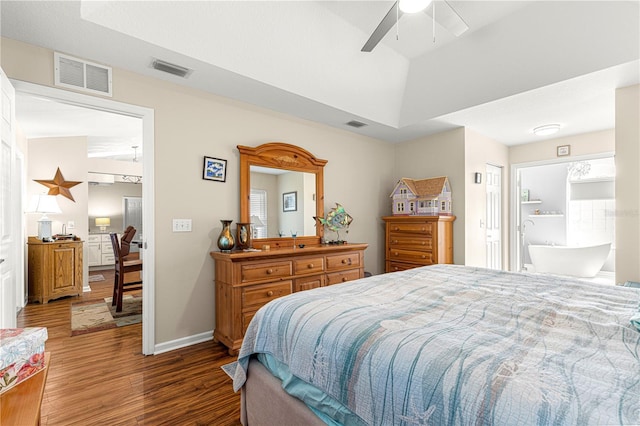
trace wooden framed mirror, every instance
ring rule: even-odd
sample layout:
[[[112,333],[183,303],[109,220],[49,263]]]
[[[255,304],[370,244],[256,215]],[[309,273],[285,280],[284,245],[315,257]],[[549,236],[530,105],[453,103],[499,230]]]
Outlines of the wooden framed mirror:
[[[266,245],[276,248],[281,247],[292,247],[294,242],[292,235],[296,235],[294,244],[320,244],[323,234],[324,227],[318,224],[314,217],[324,217],[323,169],[328,160],[317,159],[314,155],[299,147],[281,142],[270,142],[257,147],[237,146],[240,153],[240,223],[253,223],[254,238],[252,244],[256,249]],[[261,220],[257,220],[256,216],[266,218],[266,224]]]

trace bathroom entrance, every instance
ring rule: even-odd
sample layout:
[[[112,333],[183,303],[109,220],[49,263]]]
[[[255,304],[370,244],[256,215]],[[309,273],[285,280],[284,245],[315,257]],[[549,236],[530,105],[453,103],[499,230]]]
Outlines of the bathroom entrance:
[[[615,280],[615,164],[613,155],[602,156],[514,166],[516,187],[514,197],[515,231],[513,270],[576,276],[587,279],[613,284]]]

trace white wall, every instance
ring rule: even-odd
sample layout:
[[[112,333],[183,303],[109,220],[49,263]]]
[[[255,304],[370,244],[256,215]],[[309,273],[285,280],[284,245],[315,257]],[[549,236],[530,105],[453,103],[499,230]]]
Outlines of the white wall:
[[[154,109],[155,118],[155,229],[149,230],[155,236],[156,345],[209,332],[214,328],[214,266],[209,251],[216,249],[216,240],[221,230],[220,219],[239,218],[239,156],[236,145],[257,146],[265,142],[280,141],[300,146],[328,162],[325,168],[325,210],[340,202],[354,218],[349,234],[349,241],[369,243],[369,247],[365,253],[365,270],[375,273],[384,271],[384,237],[381,216],[390,212],[387,196],[395,182],[392,175],[394,148],[391,144],[345,131],[307,121],[210,94],[114,68],[113,73],[113,100]],[[2,38],[2,65],[8,77],[53,87],[53,51]],[[225,183],[206,181],[201,178],[203,155],[211,155],[228,160],[227,179]],[[171,222],[173,218],[192,218],[192,233],[172,233]]]
[[[27,204],[35,195],[47,193],[49,188],[33,180],[53,180],[58,167],[66,181],[80,181],[80,184],[69,189],[75,201],[70,200],[62,195],[56,197],[57,201],[62,213],[48,215],[52,222],[52,234],[62,233],[62,225],[72,221],[76,224],[74,229],[67,229],[68,232],[76,235],[86,242],[88,235],[87,213],[88,205],[87,159],[87,144],[86,137],[70,137],[66,138],[47,138],[29,139],[27,143],[28,149],[27,172]],[[39,214],[26,214],[26,233],[31,236],[37,235]],[[88,267],[87,262],[83,262],[83,279],[85,284],[87,283]],[[87,244],[83,246],[84,258],[87,258]]]
[[[449,178],[452,194],[452,209],[456,219],[454,223],[454,264],[466,264],[465,250],[466,182],[468,178],[468,173],[465,168],[465,131],[462,127],[453,130],[403,143],[397,145],[395,150],[394,179],[388,181],[386,194],[387,213],[391,215],[391,200],[389,196],[400,178],[404,177],[418,179],[445,176]]]
[[[140,184],[115,182],[114,184],[104,185],[98,185],[90,184],[88,188],[88,222],[89,232],[94,233],[98,233],[103,232],[95,224],[95,217],[108,217],[111,221],[111,226],[106,228],[104,232],[113,232],[122,233],[124,229],[123,222],[123,197],[142,197],[142,185]]]
[[[465,132],[465,229],[465,265],[486,267],[486,211],[487,207],[486,198],[486,165],[490,164],[502,168],[502,265],[505,270],[509,263],[509,242],[508,238],[509,224],[509,177],[508,148],[504,145],[482,135],[466,127]],[[474,184],[474,172],[479,172],[483,174],[482,184]]]
[[[616,124],[615,137],[616,159],[616,247],[616,282],[635,281],[640,283],[640,153],[640,84],[616,90]]]

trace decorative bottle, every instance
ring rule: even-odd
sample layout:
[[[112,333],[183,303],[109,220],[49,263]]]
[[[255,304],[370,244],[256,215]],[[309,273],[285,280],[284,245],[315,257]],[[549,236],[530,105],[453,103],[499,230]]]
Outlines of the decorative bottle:
[[[230,226],[233,220],[221,220],[222,225],[223,227],[218,239],[217,244],[221,252],[230,252],[233,248],[235,243],[233,235]]]
[[[236,244],[237,248],[242,249],[246,249],[251,248],[251,223],[237,223],[237,239]]]

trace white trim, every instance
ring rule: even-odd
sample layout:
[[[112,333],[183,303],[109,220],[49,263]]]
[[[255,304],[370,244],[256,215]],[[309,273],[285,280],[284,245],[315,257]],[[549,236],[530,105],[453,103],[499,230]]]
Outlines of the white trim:
[[[156,355],[189,346],[213,340],[213,330],[206,332],[202,333],[177,339],[172,341],[166,342],[156,345],[154,355]]]
[[[97,97],[17,80],[10,80],[16,91],[23,93],[52,99],[57,101],[79,106],[140,118],[143,124],[143,180],[144,184],[142,189],[143,199],[143,220],[145,232],[143,236],[143,241],[145,265],[143,269],[143,303],[142,354],[149,355],[155,353],[155,304],[150,302],[155,300],[155,245],[154,232],[155,228],[154,169],[154,110],[152,109]]]

